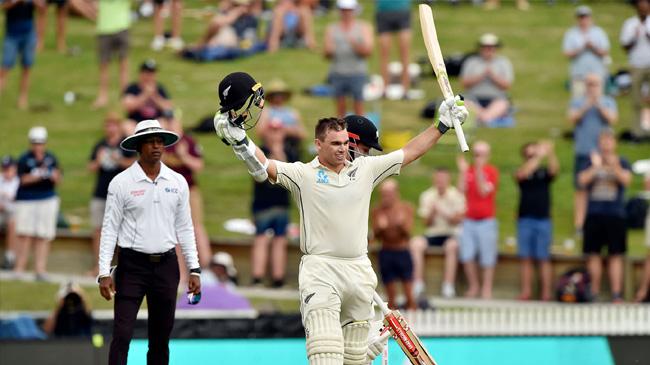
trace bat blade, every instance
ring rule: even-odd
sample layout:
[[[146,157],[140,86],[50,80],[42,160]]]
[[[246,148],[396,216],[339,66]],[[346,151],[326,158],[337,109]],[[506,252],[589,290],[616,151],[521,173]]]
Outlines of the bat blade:
[[[438,39],[431,7],[425,4],[420,4],[418,9],[422,33],[429,60],[432,66],[442,93],[445,99],[453,98],[454,94],[450,84]],[[469,150],[461,125],[454,120],[454,128],[462,151],[465,152]]]

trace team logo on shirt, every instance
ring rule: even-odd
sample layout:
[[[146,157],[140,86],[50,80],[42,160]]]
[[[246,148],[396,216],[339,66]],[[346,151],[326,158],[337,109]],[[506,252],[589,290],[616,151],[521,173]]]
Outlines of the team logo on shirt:
[[[136,190],[130,191],[130,194],[133,196],[142,196],[144,195],[146,190],[142,189],[143,190]]]
[[[356,180],[356,174],[358,170],[358,167],[352,170],[347,173],[351,181],[352,179],[352,181]]]
[[[324,184],[329,184],[329,178],[325,171],[323,169],[319,169],[317,173],[317,183]]]
[[[172,188],[166,187],[165,190],[165,192],[177,194],[178,193],[178,189],[176,188]]]

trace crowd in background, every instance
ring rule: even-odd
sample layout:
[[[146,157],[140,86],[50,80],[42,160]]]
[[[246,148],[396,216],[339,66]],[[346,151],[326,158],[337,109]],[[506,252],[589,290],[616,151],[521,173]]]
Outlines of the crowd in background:
[[[456,296],[456,273],[459,262],[467,280],[466,297],[491,298],[499,241],[495,198],[503,176],[490,162],[490,144],[479,140],[472,146],[472,159],[457,158],[457,182],[452,171],[440,168],[433,171],[431,187],[422,193],[417,209],[400,199],[398,181],[390,180],[381,185],[379,201],[372,211],[373,238],[382,244],[379,263],[391,306],[396,306],[397,282],[402,282],[408,308],[415,308],[425,288],[424,256],[428,247],[441,247],[445,255],[441,294],[448,298]],[[608,248],[607,266],[613,301],[622,301],[623,261],[627,246],[623,192],[632,179],[630,163],[616,152],[617,141],[610,127],[618,122],[617,102],[608,93],[609,36],[593,22],[591,8],[582,5],[575,10],[576,25],[565,33],[561,49],[570,62],[569,83],[571,98],[566,116],[574,130],[575,152],[574,175],[575,189],[574,220],[576,235],[583,239],[593,298],[599,296],[602,273],[602,248]],[[169,91],[156,79],[161,67],[152,58],[142,62],[137,79],[129,84],[128,59],[130,44],[131,2],[127,0],[98,1],[91,4],[72,0],[57,3],[57,50],[65,51],[65,14],[70,5],[96,21],[99,89],[93,107],[102,108],[110,102],[110,61],[118,60],[121,113],[107,112],[104,119],[104,137],[91,149],[87,170],[98,175],[89,208],[96,257],[109,181],[136,160],[134,155],[119,148],[120,141],[134,130],[136,122],[158,118],[165,128],[182,136],[181,141],[166,151],[164,163],[185,177],[190,188],[190,201],[201,266],[218,268],[214,275],[232,283],[234,269],[225,256],[213,256],[203,221],[203,202],[195,177],[204,167],[200,145],[184,131]],[[33,248],[37,278],[44,279],[50,242],[55,236],[59,202],[55,189],[63,177],[55,154],[46,149],[48,137],[45,127],[34,127],[28,132],[29,148],[16,162],[9,156],[3,158],[0,182],[0,217],[7,233],[4,267],[23,272]],[[328,77],[335,106],[333,112],[341,118],[349,111],[364,115],[363,87],[370,73],[367,59],[375,50],[376,32],[382,79],[389,85],[388,59],[392,36],[396,36],[402,67],[399,82],[405,92],[413,85],[408,71],[412,1],[408,0],[376,0],[375,25],[359,19],[357,0],[337,0],[338,20],[327,25],[321,49],[330,63]],[[175,51],[240,48],[261,42],[269,53],[284,47],[316,48],[313,19],[330,2],[310,0],[277,0],[272,10],[261,0],[222,0],[200,39],[187,45],[182,36],[182,0],[170,0],[172,35],[165,38],[162,13],[165,3],[155,0],[153,5],[154,29],[150,47],[155,52],[168,47]],[[521,300],[533,299],[534,264],[539,264],[540,300],[553,299],[553,283],[550,253],[552,239],[550,187],[560,168],[552,142],[536,141],[521,146],[522,162],[514,177],[520,188],[517,229],[518,254],[521,259]],[[512,62],[499,53],[500,38],[488,32],[479,38],[477,52],[463,62],[459,76],[472,116],[480,126],[511,126],[514,121],[510,91],[515,81]],[[269,271],[273,288],[285,286],[289,193],[267,182],[254,184],[251,208],[256,233],[251,254],[253,285],[262,285]],[[0,81],[0,93],[19,54],[22,67],[18,107],[28,107],[29,73],[39,49],[43,48],[44,1],[9,0],[2,3],[7,16]],[[278,78],[265,85],[266,105],[255,130],[263,151],[273,159],[292,162],[300,159],[301,144],[309,135],[298,112],[291,106],[291,87]],[[631,126],[631,140],[645,142],[650,134],[650,98],[647,87],[650,83],[650,1],[636,0],[637,15],[623,22],[619,43],[626,49],[629,59],[634,116]],[[261,15],[265,10],[271,14],[268,32],[261,36]],[[646,299],[650,279],[647,273],[636,299]],[[415,217],[424,222],[424,236],[412,234]],[[485,2],[487,8],[499,7],[498,0]],[[518,0],[517,7],[525,11],[529,4]],[[95,275],[98,267],[92,267],[89,274]]]

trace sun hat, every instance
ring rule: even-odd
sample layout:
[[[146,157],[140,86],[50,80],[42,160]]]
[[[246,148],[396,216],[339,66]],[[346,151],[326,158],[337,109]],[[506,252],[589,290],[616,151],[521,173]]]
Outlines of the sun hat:
[[[30,129],[28,133],[28,138],[30,143],[37,144],[42,144],[46,143],[48,137],[48,133],[46,128],[42,126],[35,126]]]
[[[137,147],[144,139],[153,135],[161,137],[165,147],[171,146],[179,140],[179,136],[175,133],[166,130],[162,128],[158,120],[143,120],[136,125],[134,134],[126,138],[121,142],[120,146],[123,150],[130,151],[136,151]]]

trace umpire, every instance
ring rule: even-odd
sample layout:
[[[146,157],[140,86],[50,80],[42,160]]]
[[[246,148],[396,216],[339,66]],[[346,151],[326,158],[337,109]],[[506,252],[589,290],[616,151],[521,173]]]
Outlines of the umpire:
[[[134,134],[121,141],[121,148],[128,151],[137,151],[139,155],[138,161],[116,176],[109,185],[100,243],[98,280],[100,293],[108,301],[115,295],[113,337],[110,348],[109,365],[120,365],[127,364],[128,351],[138,310],[145,295],[148,303],[148,341],[147,365],[169,364],[169,338],[174,322],[176,297],[179,283],[179,269],[174,247],[178,241],[187,265],[190,270],[188,292],[200,294],[200,270],[194,232],[190,212],[188,184],[185,179],[162,163],[161,158],[165,147],[172,145],[178,141],[179,136],[162,128],[157,120],[144,120],[137,124]],[[118,247],[118,267],[111,275],[110,268],[116,243]]]

